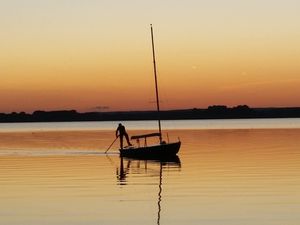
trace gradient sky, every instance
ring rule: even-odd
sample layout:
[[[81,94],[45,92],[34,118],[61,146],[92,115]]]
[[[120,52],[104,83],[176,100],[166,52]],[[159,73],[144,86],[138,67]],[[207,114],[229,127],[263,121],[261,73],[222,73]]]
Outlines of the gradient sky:
[[[150,1],[142,0],[42,0],[0,0],[0,112],[24,111],[31,112],[38,109],[47,110],[74,109],[81,111],[94,111],[98,107],[108,106],[110,110],[133,110],[154,109],[154,89],[150,35],[150,22],[154,25],[160,91],[163,109],[203,107],[216,104],[231,105],[245,104],[254,107],[300,106],[300,0],[205,0],[154,0]]]

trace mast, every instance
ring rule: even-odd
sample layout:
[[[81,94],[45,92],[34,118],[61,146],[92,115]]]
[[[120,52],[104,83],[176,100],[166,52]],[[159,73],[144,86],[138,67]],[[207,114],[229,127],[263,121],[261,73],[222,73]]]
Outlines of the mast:
[[[156,100],[158,116],[158,121],[159,131],[160,137],[159,135],[160,142],[161,144],[162,140],[161,125],[160,117],[160,113],[159,96],[158,90],[157,73],[156,67],[155,52],[154,40],[153,33],[153,29],[152,24],[150,24],[151,28],[151,33],[152,49],[153,62],[154,70],[155,84],[156,96]]]

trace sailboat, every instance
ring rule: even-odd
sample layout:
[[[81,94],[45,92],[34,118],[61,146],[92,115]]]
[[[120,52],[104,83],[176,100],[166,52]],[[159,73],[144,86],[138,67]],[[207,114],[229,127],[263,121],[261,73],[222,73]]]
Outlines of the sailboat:
[[[155,54],[154,37],[152,23],[151,26],[151,34],[152,52],[154,72],[155,87],[156,93],[156,102],[158,118],[158,132],[140,135],[132,136],[131,139],[137,141],[138,146],[134,147],[135,146],[131,146],[119,150],[122,157],[145,158],[151,159],[152,158],[167,158],[176,156],[179,151],[181,145],[181,141],[179,140],[175,142],[168,142],[164,141],[162,137],[162,133],[160,115],[160,109],[159,98],[158,85],[157,74]],[[147,146],[147,138],[151,137],[158,137],[159,143],[155,145]],[[145,140],[143,145],[140,144],[140,140]]]

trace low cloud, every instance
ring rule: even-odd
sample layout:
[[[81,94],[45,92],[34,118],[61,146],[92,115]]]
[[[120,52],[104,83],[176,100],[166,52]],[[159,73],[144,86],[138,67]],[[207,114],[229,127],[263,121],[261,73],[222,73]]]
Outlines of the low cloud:
[[[106,111],[110,109],[110,107],[108,106],[96,106],[90,109],[101,112],[102,111]]]

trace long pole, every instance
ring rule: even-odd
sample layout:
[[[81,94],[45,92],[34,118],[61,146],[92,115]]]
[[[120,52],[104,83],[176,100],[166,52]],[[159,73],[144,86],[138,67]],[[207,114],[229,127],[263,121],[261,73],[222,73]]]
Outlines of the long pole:
[[[116,137],[109,147],[107,149],[105,152],[105,154],[106,154],[115,142],[118,138],[119,137]]]
[[[154,40],[153,33],[153,29],[152,24],[150,24],[151,28],[151,32],[152,48],[153,61],[154,69],[155,84],[156,94],[156,100],[158,116],[158,120],[159,132],[160,136],[159,137],[161,143],[162,141],[161,124],[160,117],[160,113],[159,96],[158,90],[157,73],[156,67],[155,52]]]

